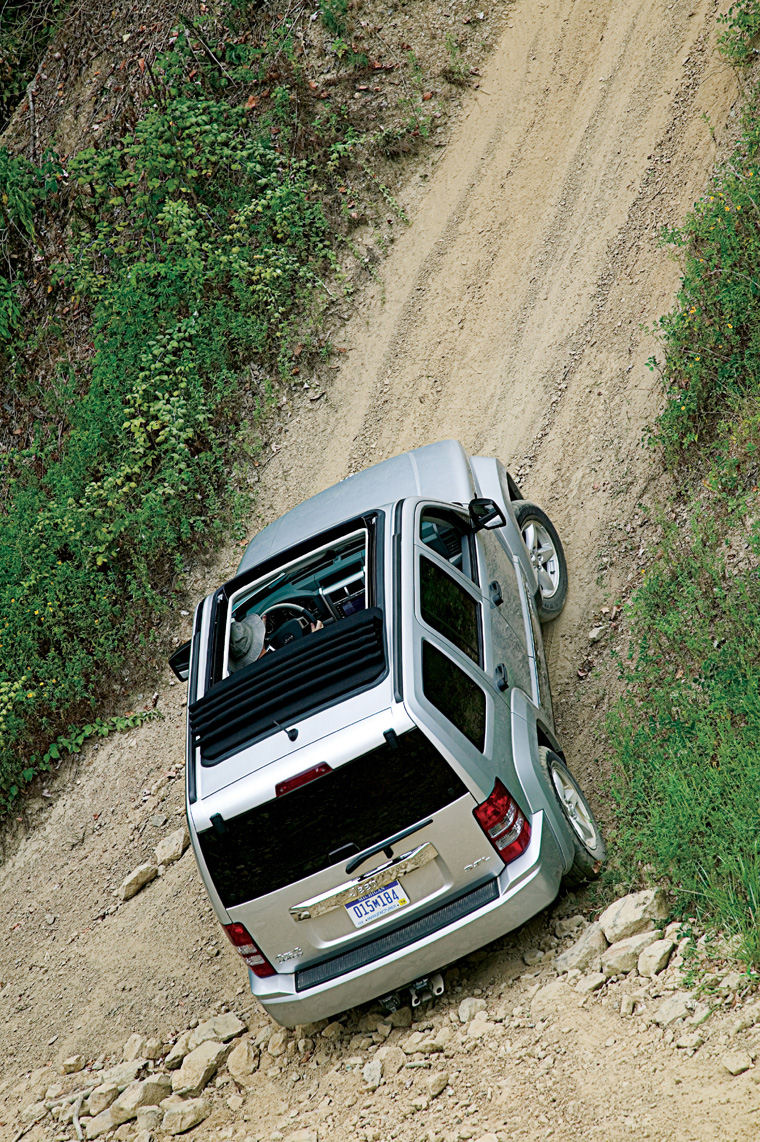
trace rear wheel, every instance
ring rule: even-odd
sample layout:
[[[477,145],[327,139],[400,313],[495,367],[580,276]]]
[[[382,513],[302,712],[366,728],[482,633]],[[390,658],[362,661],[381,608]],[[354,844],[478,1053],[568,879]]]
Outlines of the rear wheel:
[[[564,606],[568,587],[567,565],[561,541],[555,527],[544,511],[536,505],[527,501],[520,501],[514,504],[515,516],[526,548],[537,578],[540,592],[539,617],[543,623],[558,617]]]
[[[601,832],[586,798],[575,779],[559,756],[550,749],[544,747],[539,750],[540,763],[558,801],[573,840],[574,854],[573,863],[565,878],[569,887],[577,887],[598,877],[606,857],[606,848]]]

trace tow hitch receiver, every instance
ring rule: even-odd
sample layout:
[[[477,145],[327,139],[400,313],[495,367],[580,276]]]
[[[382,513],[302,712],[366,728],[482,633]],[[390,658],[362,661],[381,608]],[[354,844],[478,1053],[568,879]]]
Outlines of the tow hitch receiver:
[[[444,990],[444,982],[440,972],[428,977],[423,977],[417,980],[409,986],[411,997],[411,1004],[412,1008],[416,1008],[423,1002],[427,1002],[443,994]]]

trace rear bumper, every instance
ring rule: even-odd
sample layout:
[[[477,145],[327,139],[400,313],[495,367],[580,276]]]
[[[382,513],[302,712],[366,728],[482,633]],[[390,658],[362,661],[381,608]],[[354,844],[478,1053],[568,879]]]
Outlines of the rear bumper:
[[[251,988],[266,1010],[278,1023],[289,1027],[322,1019],[402,987],[441,968],[523,924],[552,902],[558,892],[564,868],[562,854],[541,812],[532,818],[532,837],[527,851],[498,876],[498,894],[490,902],[459,917],[452,922],[387,954],[321,983],[298,990],[296,974],[280,974],[264,980],[250,974]]]

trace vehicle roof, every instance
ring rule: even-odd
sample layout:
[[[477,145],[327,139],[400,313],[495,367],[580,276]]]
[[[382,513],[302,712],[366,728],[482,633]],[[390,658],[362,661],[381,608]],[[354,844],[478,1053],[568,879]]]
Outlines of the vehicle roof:
[[[467,504],[474,494],[472,475],[467,455],[461,444],[453,439],[419,448],[382,462],[352,476],[308,499],[266,527],[249,543],[239,565],[238,574],[314,535],[318,534],[348,519],[408,497],[426,497]]]

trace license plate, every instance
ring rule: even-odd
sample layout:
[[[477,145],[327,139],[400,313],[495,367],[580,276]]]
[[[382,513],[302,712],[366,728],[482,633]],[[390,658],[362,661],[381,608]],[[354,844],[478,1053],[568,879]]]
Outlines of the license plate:
[[[355,927],[359,928],[374,920],[387,915],[409,904],[409,899],[398,881],[394,881],[385,887],[345,906],[349,916]]]

